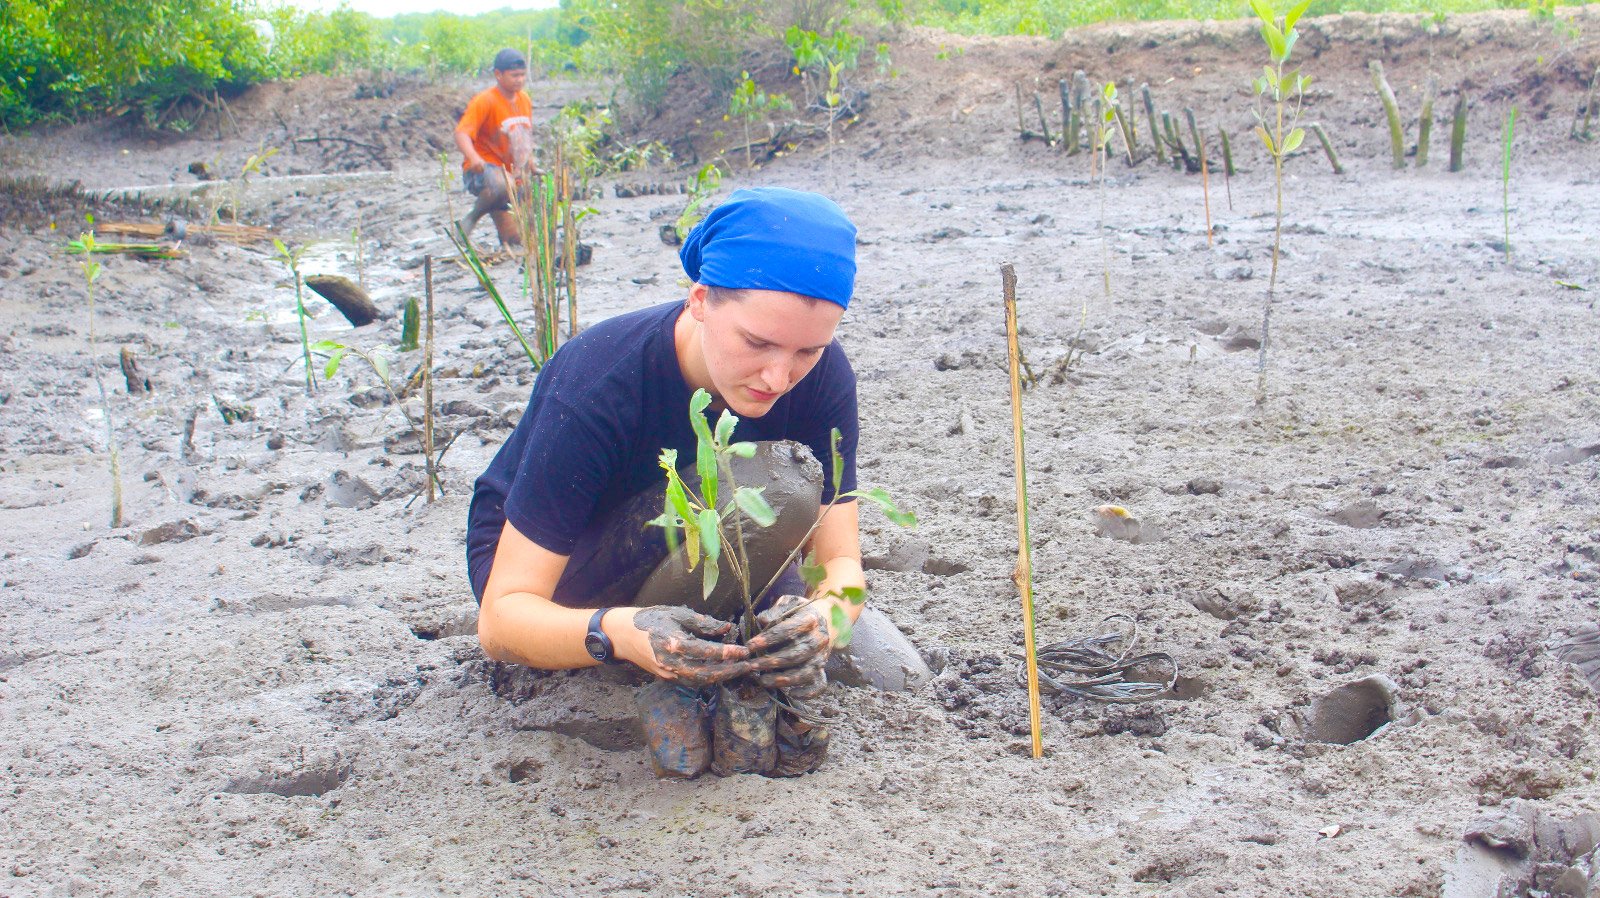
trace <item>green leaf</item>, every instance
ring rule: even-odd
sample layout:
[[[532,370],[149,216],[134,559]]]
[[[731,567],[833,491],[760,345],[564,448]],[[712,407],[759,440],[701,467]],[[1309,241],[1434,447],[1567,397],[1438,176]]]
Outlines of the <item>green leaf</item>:
[[[864,605],[867,595],[867,590],[862,587],[849,586],[839,589],[836,594],[841,598],[856,606]]]
[[[382,381],[387,383],[389,379],[389,366],[387,360],[381,355],[374,353],[369,357],[374,370]]]
[[[1294,46],[1298,39],[1298,32],[1290,28],[1286,33],[1285,44],[1283,52],[1283,60],[1286,61],[1292,53]]]
[[[331,379],[336,373],[344,356],[348,352],[345,347],[340,346],[330,353],[324,369],[325,378]]]
[[[886,491],[878,487],[856,491],[850,495],[869,500],[879,506],[889,520],[902,527],[914,527],[916,523],[915,514],[900,510]]]
[[[720,519],[717,513],[711,509],[703,509],[695,518],[699,537],[707,560],[714,565],[720,559],[721,549],[720,526]]]
[[[705,599],[709,600],[717,585],[720,571],[720,566],[714,561],[709,561],[704,567],[702,575],[702,592]]]
[[[704,412],[713,399],[705,389],[697,389],[691,398],[689,407],[690,423],[697,437],[706,441],[710,441],[711,437],[710,429],[705,420]]]
[[[685,487],[680,477],[674,469],[669,475],[666,493],[667,510],[677,515],[680,520],[687,521],[694,516],[690,508]]]
[[[719,446],[727,446],[731,438],[734,429],[739,419],[728,410],[724,410],[717,423],[715,433],[715,443]]]
[[[836,495],[840,489],[844,470],[844,459],[837,449],[843,435],[838,428],[832,428],[830,434],[830,453],[831,459],[832,487]]]
[[[1304,129],[1300,128],[1296,128],[1286,137],[1284,153],[1286,154],[1291,153],[1300,146],[1304,139],[1305,135]]]
[[[832,605],[830,613],[830,629],[833,635],[831,644],[836,648],[842,648],[848,646],[853,634],[853,625],[843,608],[837,605]]]
[[[1279,83],[1279,76],[1277,70],[1270,66],[1263,66],[1263,75],[1264,79],[1269,86],[1275,88]]]
[[[762,527],[770,527],[776,520],[776,514],[763,496],[761,488],[741,487],[735,491],[735,502],[738,507],[757,524]]]
[[[1285,29],[1292,29],[1301,17],[1310,7],[1312,0],[1301,0],[1303,1],[1290,9],[1286,15],[1285,20]]]
[[[1250,6],[1260,20],[1267,23],[1272,23],[1275,19],[1275,12],[1271,3],[1266,0],[1250,0]]]
[[[814,552],[808,552],[800,564],[800,574],[806,586],[808,593],[817,588],[827,576],[825,567],[817,563]]]
[[[659,458],[659,464],[666,472],[675,472],[677,467],[678,451],[675,449],[665,448],[661,450]]]
[[[1270,23],[1263,23],[1261,27],[1261,33],[1268,46],[1272,59],[1276,62],[1282,62],[1285,56],[1285,36],[1276,26]]]
[[[743,458],[751,458],[756,454],[757,444],[753,442],[742,441],[728,445],[727,450],[731,455]]]
[[[1253,130],[1263,141],[1267,148],[1269,153],[1275,156],[1279,155],[1275,144],[1272,137],[1265,127],[1259,125]]]
[[[700,477],[700,493],[707,508],[716,508],[718,500],[719,475],[716,455],[714,447],[709,441],[702,441],[697,446],[697,471]]]

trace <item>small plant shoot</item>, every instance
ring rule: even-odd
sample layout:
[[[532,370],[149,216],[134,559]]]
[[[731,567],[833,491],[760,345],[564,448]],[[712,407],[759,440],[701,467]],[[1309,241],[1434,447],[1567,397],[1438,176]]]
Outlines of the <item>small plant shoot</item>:
[[[1280,16],[1272,0],[1251,0],[1251,6],[1261,23],[1261,34],[1269,52],[1270,64],[1263,66],[1263,75],[1254,81],[1255,105],[1251,110],[1258,124],[1254,130],[1273,159],[1276,203],[1274,238],[1269,286],[1263,309],[1263,318],[1258,365],[1257,406],[1266,400],[1267,364],[1270,336],[1270,320],[1277,279],[1284,214],[1283,164],[1286,157],[1302,144],[1306,133],[1299,124],[1305,89],[1312,81],[1297,69],[1286,69],[1299,34],[1294,26],[1309,7],[1311,0],[1302,0]]]
[[[701,388],[692,395],[688,412],[696,438],[695,470],[700,486],[698,492],[682,479],[677,449],[662,449],[659,461],[667,479],[663,514],[647,523],[664,528],[670,552],[684,546],[688,570],[701,569],[702,597],[709,598],[718,585],[724,566],[737,580],[745,610],[740,635],[746,640],[755,635],[755,599],[769,590],[781,572],[797,561],[822,519],[839,502],[852,499],[868,501],[882,509],[888,519],[899,526],[915,526],[915,515],[901,510],[882,488],[859,489],[835,494],[768,583],[758,590],[751,590],[751,571],[745,544],[745,523],[765,529],[778,519],[760,488],[740,486],[733,480],[730,459],[754,457],[757,444],[732,440],[739,419],[725,408],[713,428],[704,415],[712,400],[710,393]],[[836,605],[829,621],[836,646],[848,645],[852,620]],[[812,592],[824,581],[824,570],[809,554],[801,563],[801,575]],[[834,428],[831,437],[831,482],[839,484],[844,474],[844,460],[836,448],[841,434]],[[848,586],[835,595],[857,607],[865,602],[865,590]]]
[[[90,366],[101,400],[102,413],[106,427],[106,437],[112,483],[112,505],[110,526],[114,528],[120,527],[122,522],[122,493],[119,461],[112,410],[98,367],[98,347],[95,326],[94,287],[101,271],[101,264],[93,259],[96,246],[93,231],[84,231],[77,240],[83,248],[81,266],[86,288],[89,322]],[[88,215],[87,222],[92,227],[94,218]]]
[[[294,283],[297,315],[301,339],[308,395],[315,392],[316,386],[306,323],[307,314],[303,303],[302,280],[298,266],[305,247],[292,250],[280,239],[274,237],[273,242],[279,259],[289,271]]]

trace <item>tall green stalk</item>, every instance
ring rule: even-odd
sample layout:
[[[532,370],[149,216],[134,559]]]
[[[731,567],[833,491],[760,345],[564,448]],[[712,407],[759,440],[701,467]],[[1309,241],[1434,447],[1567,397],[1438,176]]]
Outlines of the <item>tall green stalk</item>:
[[[307,315],[303,302],[303,282],[298,267],[298,261],[304,251],[304,247],[291,251],[280,239],[274,238],[274,244],[280,259],[289,270],[294,281],[297,315],[302,345],[308,395],[315,394],[316,384],[306,321]]]
[[[1298,127],[1305,87],[1312,81],[1297,70],[1284,71],[1298,37],[1294,25],[1309,7],[1311,0],[1303,0],[1279,18],[1271,0],[1251,0],[1251,5],[1261,22],[1261,33],[1268,47],[1272,65],[1263,66],[1263,76],[1255,80],[1254,85],[1258,106],[1251,109],[1258,123],[1255,129],[1273,159],[1275,183],[1275,226],[1269,287],[1263,308],[1263,321],[1258,361],[1257,406],[1265,404],[1268,351],[1270,342],[1270,323],[1279,265],[1284,213],[1283,163],[1286,156],[1300,146],[1305,136],[1304,129]],[[1259,102],[1264,99],[1270,102],[1271,119],[1261,113]]]

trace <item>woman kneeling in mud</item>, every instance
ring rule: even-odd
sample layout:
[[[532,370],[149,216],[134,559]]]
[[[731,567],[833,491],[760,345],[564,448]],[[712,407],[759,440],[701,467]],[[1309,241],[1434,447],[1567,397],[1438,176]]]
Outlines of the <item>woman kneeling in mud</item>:
[[[726,721],[699,690],[745,676],[802,701],[823,691],[834,606],[854,620],[861,607],[838,598],[849,588],[864,588],[855,501],[835,503],[813,532],[808,547],[827,575],[809,594],[792,568],[780,574],[758,604],[761,632],[742,646],[723,641],[734,625],[705,612],[727,611],[702,603],[696,577],[678,580],[688,588],[664,591],[651,573],[669,563],[663,530],[643,525],[661,512],[665,477],[658,460],[664,447],[694,459],[696,439],[687,414],[692,393],[701,388],[712,394],[711,424],[724,408],[738,416],[735,441],[796,441],[822,461],[830,458],[830,433],[837,428],[844,473],[834,484],[830,464],[822,465],[821,503],[854,489],[858,424],[855,376],[834,334],[854,290],[856,229],[836,204],[819,195],[778,188],[738,190],[689,235],[679,254],[692,283],[687,299],[623,314],[594,325],[560,349],[540,373],[521,421],[476,484],[469,518],[468,569],[480,604],[479,638],[490,658],[549,670],[628,662],[660,679],[641,693],[640,703],[658,773],[693,777],[709,760],[710,720]],[[825,754],[826,732],[782,711],[776,722],[776,760],[757,762],[757,772],[791,774],[813,770]],[[808,530],[819,506],[791,503],[807,516],[798,532]],[[751,571],[755,589],[778,572]]]

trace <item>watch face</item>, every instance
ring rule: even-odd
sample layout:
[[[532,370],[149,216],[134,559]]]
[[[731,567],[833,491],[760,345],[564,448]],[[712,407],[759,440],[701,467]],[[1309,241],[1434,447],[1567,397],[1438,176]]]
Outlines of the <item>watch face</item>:
[[[598,661],[607,661],[610,657],[610,647],[602,634],[590,633],[585,636],[585,647],[591,657]]]

